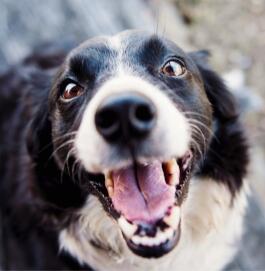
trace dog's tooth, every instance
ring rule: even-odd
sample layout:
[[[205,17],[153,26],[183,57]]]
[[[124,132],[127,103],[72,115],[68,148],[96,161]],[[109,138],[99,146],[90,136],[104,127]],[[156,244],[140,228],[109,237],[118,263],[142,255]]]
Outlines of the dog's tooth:
[[[169,173],[173,174],[177,171],[178,171],[179,168],[177,163],[176,160],[177,159],[172,158],[174,159],[171,159],[168,163],[168,169]]]
[[[148,237],[146,242],[148,246],[154,246],[155,244],[154,239],[149,237],[149,239]]]
[[[105,175],[105,183],[106,187],[109,186],[113,186],[113,182],[111,173],[109,172],[108,171]]]
[[[163,232],[161,232],[159,240],[161,245],[163,243],[168,239],[166,234]]]
[[[174,231],[172,228],[168,228],[165,233],[166,239],[171,239],[173,237]]]
[[[152,240],[151,238],[145,236],[143,237],[137,236],[133,236],[131,240],[136,244],[138,245],[151,246],[153,245]]]
[[[132,242],[137,245],[141,244],[141,237],[140,237],[136,235],[134,235],[131,239]]]
[[[171,228],[176,229],[177,229],[178,225],[179,225],[180,217],[180,207],[176,206],[174,206],[171,211],[170,215],[169,216],[165,216],[163,220],[166,224],[168,224]]]
[[[145,236],[143,237],[141,237],[141,244],[147,246],[149,245],[149,238]]]
[[[155,246],[157,246],[161,244],[160,238],[156,237],[152,240],[152,245]]]
[[[172,186],[176,186],[179,182],[179,167],[175,159],[174,158],[163,164],[163,167],[167,176],[167,183]]]
[[[164,232],[160,230],[158,231],[157,232],[155,237],[142,236],[134,235],[133,236],[131,239],[132,242],[137,245],[152,246],[158,246],[163,243],[164,243],[172,238],[174,233],[173,229],[169,228]]]
[[[109,187],[106,187],[110,198],[111,197],[112,197],[114,193],[114,190],[112,186],[107,186]]]
[[[173,161],[172,160],[174,159],[172,159],[168,161],[163,163],[163,167],[166,173],[169,173],[171,168],[171,164]]]
[[[161,231],[158,231],[156,235],[155,240],[154,240],[156,245],[158,245],[162,243],[163,239],[164,239],[163,234]]]
[[[112,177],[110,172],[109,172],[105,174],[105,185],[107,189],[109,196],[112,197],[114,192],[114,185]]]
[[[125,218],[121,216],[118,220],[118,223],[120,227],[121,228],[123,233],[125,234],[127,238],[131,238],[133,236],[137,229],[137,226],[128,222]]]
[[[175,185],[179,184],[179,176],[175,174],[170,174],[172,175],[168,176],[167,183],[172,186],[177,186]]]

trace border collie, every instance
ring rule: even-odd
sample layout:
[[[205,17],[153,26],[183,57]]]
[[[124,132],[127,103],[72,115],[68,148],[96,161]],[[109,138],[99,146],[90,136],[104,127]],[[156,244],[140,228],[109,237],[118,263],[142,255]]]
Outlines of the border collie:
[[[207,64],[208,53],[204,51],[186,53],[173,42],[162,37],[141,31],[126,31],[111,37],[92,38],[69,52],[47,49],[40,49],[0,78],[0,136],[1,142],[0,187],[3,236],[2,249],[5,269],[31,269],[90,268],[101,271],[110,270],[220,270],[234,257],[243,229],[243,221],[248,189],[244,180],[248,160],[247,145],[234,99],[220,78]]]

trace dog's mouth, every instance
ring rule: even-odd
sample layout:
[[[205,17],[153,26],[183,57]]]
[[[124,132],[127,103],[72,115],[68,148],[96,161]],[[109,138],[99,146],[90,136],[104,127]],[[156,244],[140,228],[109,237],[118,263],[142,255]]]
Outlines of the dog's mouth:
[[[184,156],[178,159],[173,158],[166,162],[152,161],[146,164],[136,163],[127,167],[116,170],[112,170],[105,174],[105,185],[112,202],[114,209],[121,215],[118,219],[118,223],[129,248],[136,254],[145,257],[160,257],[173,249],[179,241],[181,230],[180,224],[181,218],[181,205],[187,193],[191,167],[192,154],[189,150]]]

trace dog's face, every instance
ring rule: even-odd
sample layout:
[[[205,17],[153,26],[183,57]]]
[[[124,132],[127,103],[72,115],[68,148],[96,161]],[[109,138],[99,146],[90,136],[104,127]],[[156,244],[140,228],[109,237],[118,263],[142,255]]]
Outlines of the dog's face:
[[[52,134],[57,163],[63,171],[70,166],[72,176],[82,182],[83,189],[87,189],[99,198],[105,210],[117,223],[128,246],[135,254],[147,257],[159,257],[172,250],[177,244],[181,236],[182,203],[188,195],[189,180],[198,167],[211,139],[212,115],[212,108],[204,88],[204,84],[198,68],[192,56],[184,52],[172,42],[160,37],[137,31],[129,31],[110,38],[104,37],[89,40],[71,52],[62,66],[53,84],[49,99]]]

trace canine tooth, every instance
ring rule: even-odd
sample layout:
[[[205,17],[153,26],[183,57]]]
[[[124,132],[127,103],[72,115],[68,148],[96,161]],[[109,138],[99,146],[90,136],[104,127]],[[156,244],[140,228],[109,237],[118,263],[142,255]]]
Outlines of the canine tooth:
[[[178,184],[179,182],[179,167],[175,159],[174,158],[165,163],[163,165],[166,175],[168,175],[167,178],[167,183],[170,185],[174,186]]]
[[[110,198],[111,197],[112,197],[114,193],[114,190],[112,186],[108,186],[106,187]]]
[[[105,185],[107,189],[109,196],[112,197],[114,192],[114,185],[110,171],[109,173],[106,173],[105,176]]]
[[[113,186],[113,182],[112,177],[110,172],[109,172],[105,174],[105,185],[108,186]]]
[[[173,174],[169,176],[168,177],[168,184],[172,186],[176,186],[179,182],[179,180],[178,176],[175,175],[177,174]]]
[[[174,206],[171,211],[171,214],[169,216],[165,216],[163,220],[164,220],[164,222],[174,229],[177,229],[180,219],[180,208],[178,206]]]
[[[137,229],[137,226],[128,222],[125,218],[121,216],[118,220],[118,223],[120,227],[121,228],[123,233],[125,234],[127,238],[131,238],[133,236]]]

